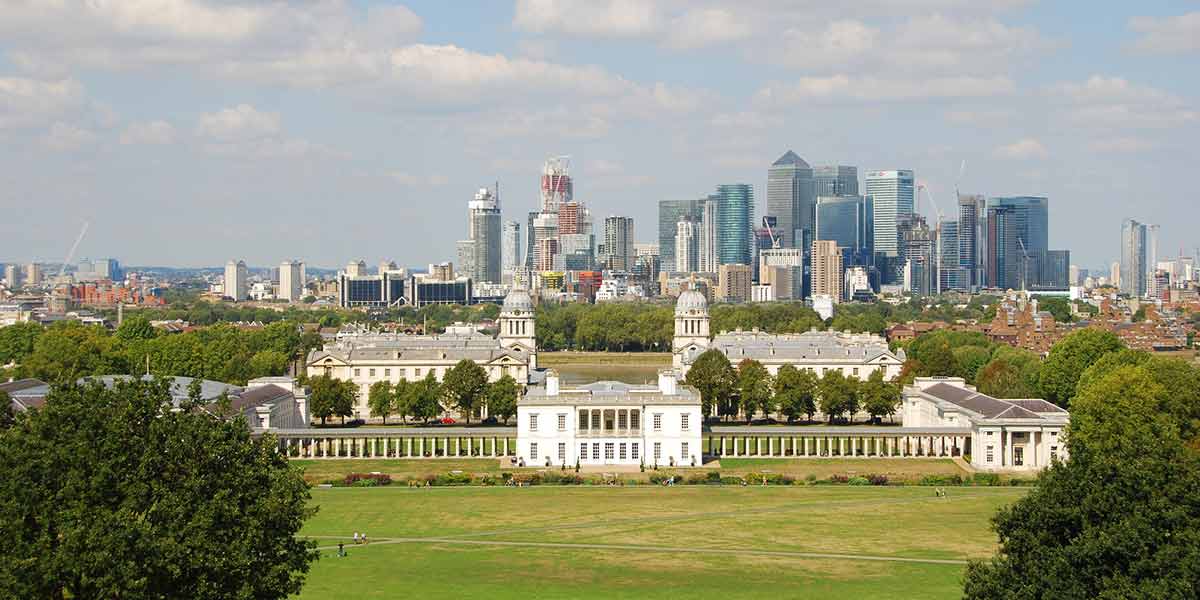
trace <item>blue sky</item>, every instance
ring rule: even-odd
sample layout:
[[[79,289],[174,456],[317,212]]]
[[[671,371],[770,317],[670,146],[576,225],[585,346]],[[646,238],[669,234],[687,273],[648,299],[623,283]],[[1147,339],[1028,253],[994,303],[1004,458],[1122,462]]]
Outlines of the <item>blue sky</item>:
[[[539,167],[547,156],[570,154],[577,193],[599,220],[610,214],[633,215],[638,240],[654,240],[658,200],[700,196],[721,183],[752,183],[762,209],[767,165],[789,148],[814,164],[852,164],[867,169],[913,168],[942,208],[952,214],[954,190],[991,195],[1036,194],[1051,198],[1051,246],[1073,250],[1073,263],[1096,269],[1117,258],[1120,220],[1127,216],[1162,225],[1160,256],[1193,251],[1199,203],[1185,176],[1195,167],[1200,95],[1200,8],[1189,2],[1118,3],[953,0],[767,1],[518,0],[514,2],[255,2],[239,0],[0,0],[0,246],[0,261],[61,260],[83,221],[92,223],[79,255],[117,257],[127,264],[217,265],[234,256],[262,266],[293,257],[331,268],[355,259],[417,265],[453,258],[455,240],[465,236],[465,206],[476,188],[500,180],[505,217],[519,219],[536,204]]]

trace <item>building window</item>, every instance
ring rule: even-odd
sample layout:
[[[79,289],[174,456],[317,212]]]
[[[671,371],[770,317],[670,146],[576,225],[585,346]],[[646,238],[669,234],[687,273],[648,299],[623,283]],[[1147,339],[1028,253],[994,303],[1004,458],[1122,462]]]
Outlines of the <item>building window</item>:
[[[558,458],[559,462],[565,464],[566,454],[566,443],[558,443]]]
[[[414,371],[414,375],[417,379],[421,377],[421,369],[419,368],[415,368]]]
[[[639,443],[631,443],[631,459],[635,460],[639,460]]]
[[[538,447],[537,443],[530,443],[530,456],[531,460],[536,460],[538,457]]]
[[[355,368],[354,371],[354,375],[355,377],[359,377],[361,374],[361,369],[359,368]]]
[[[859,368],[856,367],[852,369],[852,373],[854,376],[858,376],[859,374]]]
[[[563,413],[557,414],[557,425],[558,431],[566,431],[567,414]]]
[[[681,416],[681,430],[685,431],[689,431],[689,414],[683,413]]]
[[[686,442],[681,442],[681,460],[689,460],[689,444]]]
[[[627,425],[627,417],[625,413],[619,411],[618,416],[618,429],[626,429]]]
[[[992,431],[987,431],[986,434],[988,437],[992,437],[994,432]]]
[[[384,368],[384,376],[390,378],[391,376],[391,370],[390,368],[386,368],[385,370]]]
[[[985,462],[990,463],[994,462],[994,446],[988,445],[986,448]]]
[[[639,415],[640,415],[639,411],[635,410],[630,412],[630,428],[636,430],[640,429]]]
[[[614,443],[605,443],[604,451],[605,453],[605,460],[610,461],[614,459]]]
[[[587,460],[587,443],[581,443],[580,446],[579,456],[579,460]]]
[[[625,460],[627,456],[627,443],[619,443],[619,460]]]
[[[661,442],[655,442],[653,446],[653,456],[656,462],[661,459]]]
[[[1057,446],[1051,446],[1050,449],[1050,457],[1051,461],[1057,460],[1058,456]]]
[[[398,370],[399,374],[399,377],[403,379],[407,379],[407,370],[406,368],[402,368]]]
[[[600,443],[592,443],[592,456],[593,460],[600,460]]]
[[[538,431],[538,416],[536,413],[532,413],[528,416],[530,417],[529,422],[529,427],[530,431]]]
[[[589,425],[588,418],[588,414],[586,410],[580,410],[579,413],[578,423],[578,427],[582,430]]]
[[[591,430],[601,430],[601,415],[599,411],[595,411],[591,413]]]
[[[376,377],[376,369],[372,368],[368,370],[368,376],[372,378]]]
[[[661,431],[662,427],[662,413],[655,413],[653,416],[653,431]]]

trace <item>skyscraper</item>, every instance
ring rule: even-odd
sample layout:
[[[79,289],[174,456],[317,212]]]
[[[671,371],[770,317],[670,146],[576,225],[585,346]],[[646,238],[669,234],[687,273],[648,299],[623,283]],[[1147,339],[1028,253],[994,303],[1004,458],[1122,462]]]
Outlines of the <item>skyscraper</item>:
[[[1042,271],[1039,286],[1045,289],[1064,290],[1075,284],[1070,280],[1070,254],[1068,250],[1048,250],[1045,254],[1045,259],[1042,264]]]
[[[676,263],[674,251],[675,245],[674,241],[679,221],[687,218],[699,223],[703,217],[703,207],[708,198],[701,199],[673,200],[663,200],[659,202],[658,217],[658,239],[661,263],[664,269],[673,269]]]
[[[523,263],[521,252],[521,233],[520,222],[515,220],[510,220],[503,223],[502,236],[502,273],[511,275],[516,268]]]
[[[569,158],[564,156],[550,158],[545,161],[541,181],[541,208],[543,212],[557,213],[561,204],[573,202],[573,183],[569,173]]]
[[[922,215],[908,214],[898,222],[902,258],[906,261],[907,289],[920,296],[934,295],[937,291],[937,279],[935,238]]]
[[[971,291],[976,291],[985,285],[985,263],[984,259],[986,243],[986,199],[980,195],[967,195],[959,194],[958,199],[958,249],[959,267],[967,273],[961,283]]]
[[[674,271],[682,273],[690,273],[699,270],[699,240],[697,224],[691,220],[686,218],[678,222],[675,240],[675,258]]]
[[[1003,289],[1026,289],[1043,285],[1041,266],[1048,249],[1048,200],[1044,197],[1022,196],[1018,197],[996,197],[987,199],[987,285]]]
[[[867,235],[868,220],[866,201],[862,196],[843,196],[839,197],[819,196],[817,200],[816,215],[816,240],[834,240],[843,253],[844,264],[866,264],[866,256],[868,252]]]
[[[808,248],[807,243],[812,240],[815,203],[815,187],[812,169],[809,164],[789,149],[785,154],[775,161],[768,170],[767,196],[767,216],[775,218],[782,247]]]
[[[702,204],[702,216],[698,224],[698,260],[696,269],[706,273],[715,273],[719,264],[717,252],[719,203],[710,199]]]
[[[24,280],[25,286],[37,286],[41,284],[43,275],[41,265],[31,261],[26,267]]]
[[[828,196],[855,196],[859,195],[858,171],[856,166],[833,165],[813,167],[813,177],[816,197]]]
[[[5,278],[5,282],[9,289],[17,289],[20,284],[20,271],[17,265],[13,264],[6,264],[4,270]]]
[[[940,254],[937,259],[939,283],[940,291],[954,290],[959,291],[969,291],[969,271],[961,266],[960,252],[959,225],[958,221],[951,220],[942,222],[938,241]]]
[[[463,272],[475,282],[501,283],[502,279],[501,274],[501,211],[497,195],[490,188],[480,188],[468,205],[468,239],[461,244],[459,262]]]
[[[617,271],[630,271],[634,263],[634,225],[632,217],[614,216],[605,218],[605,250],[610,258],[610,268]]]
[[[913,213],[915,190],[913,171],[909,170],[869,171],[865,176],[866,195],[872,198],[873,207],[874,254],[892,258],[900,256],[899,223],[904,217]]]
[[[1157,227],[1126,218],[1122,223],[1121,255],[1118,282],[1120,293],[1135,297],[1154,296],[1154,275],[1157,259]]]
[[[231,260],[226,264],[224,276],[224,295],[236,301],[242,301],[248,299],[247,276],[248,272],[246,263],[240,260],[236,262]]]
[[[290,260],[281,262],[279,269],[279,298],[291,302],[298,302],[303,299],[305,290],[305,284],[302,273],[303,271],[303,262],[298,260]]]
[[[749,266],[752,259],[752,248],[751,244],[753,205],[753,190],[749,184],[727,184],[718,186],[716,195],[717,207],[717,256],[719,264],[741,264]]]
[[[832,297],[834,302],[839,302],[842,297],[843,273],[842,253],[836,241],[829,240],[816,240],[812,244],[811,294],[816,295],[828,295]]]

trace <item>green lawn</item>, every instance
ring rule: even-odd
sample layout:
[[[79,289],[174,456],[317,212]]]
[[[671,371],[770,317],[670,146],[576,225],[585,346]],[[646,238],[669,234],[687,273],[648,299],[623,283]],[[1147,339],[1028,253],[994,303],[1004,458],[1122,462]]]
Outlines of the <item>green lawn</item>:
[[[345,488],[313,490],[314,502],[320,509],[303,530],[327,547],[362,530],[374,540],[370,546],[348,546],[349,557],[337,557],[335,550],[325,550],[310,575],[301,598],[609,598],[719,597],[724,598],[960,598],[961,565],[884,561],[857,557],[963,560],[990,556],[996,539],[987,527],[996,509],[1026,493],[1020,488],[952,488],[948,497],[938,499],[930,488],[818,486],[771,487],[683,486],[480,488]],[[840,557],[812,557],[803,553],[853,555]]]

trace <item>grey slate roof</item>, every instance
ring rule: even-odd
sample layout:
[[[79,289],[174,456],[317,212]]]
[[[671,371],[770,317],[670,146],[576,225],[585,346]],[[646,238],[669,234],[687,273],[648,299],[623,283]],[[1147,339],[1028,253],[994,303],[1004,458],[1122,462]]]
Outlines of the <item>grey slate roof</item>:
[[[466,335],[447,334],[426,336],[420,335],[386,334],[363,336],[353,339],[347,339],[335,344],[327,344],[325,348],[311,352],[307,360],[310,365],[329,356],[348,362],[378,360],[458,361],[466,358],[478,362],[489,362],[507,355],[523,362],[527,361],[529,353],[520,349],[510,349],[501,347],[496,339],[484,334],[473,333]]]
[[[848,335],[836,332],[815,331],[801,334],[770,334],[759,332],[733,332],[717,334],[708,347],[722,352],[734,363],[747,358],[765,362],[795,362],[808,361],[824,363],[834,363],[843,362],[857,364],[869,362],[883,356],[901,363],[901,358],[891,352],[886,341],[879,337],[860,334]],[[685,355],[685,362],[691,363],[695,357]]]
[[[524,406],[569,405],[638,406],[645,404],[672,405],[700,405],[700,395],[692,387],[678,384],[675,395],[664,395],[656,385],[634,385],[613,381],[601,381],[581,386],[560,388],[558,395],[551,396],[546,394],[545,386],[531,386],[526,395],[518,400],[518,404]]]
[[[945,383],[939,383],[922,390],[927,394],[989,419],[1041,419],[1041,416],[1011,401],[998,399],[975,391]]]

